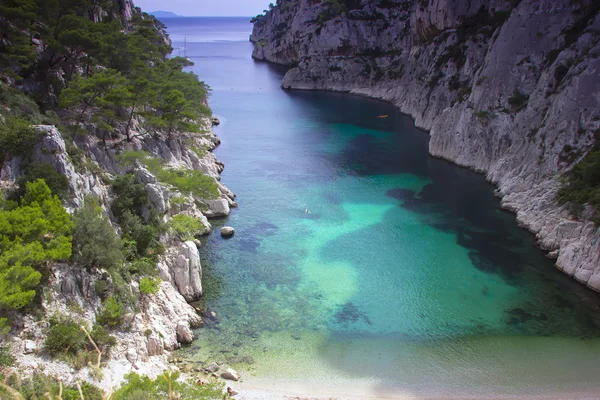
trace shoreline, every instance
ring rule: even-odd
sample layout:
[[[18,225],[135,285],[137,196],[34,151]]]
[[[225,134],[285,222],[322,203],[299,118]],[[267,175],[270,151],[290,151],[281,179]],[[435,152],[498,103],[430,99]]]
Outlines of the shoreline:
[[[540,395],[532,394],[508,394],[504,395],[494,394],[487,395],[483,394],[419,394],[407,392],[402,394],[394,388],[373,390],[362,387],[347,387],[343,390],[336,390],[335,388],[321,385],[301,385],[292,383],[278,382],[269,387],[263,384],[249,383],[249,387],[239,383],[230,386],[240,393],[235,397],[241,400],[349,400],[376,399],[405,400],[596,400],[600,399],[600,393],[592,390],[570,391],[558,394],[544,394]]]

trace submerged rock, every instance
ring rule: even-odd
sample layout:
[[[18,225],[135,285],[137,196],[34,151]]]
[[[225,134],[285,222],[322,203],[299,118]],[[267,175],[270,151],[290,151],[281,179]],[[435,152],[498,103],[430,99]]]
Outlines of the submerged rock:
[[[205,371],[209,373],[213,373],[218,371],[220,367],[219,366],[217,363],[214,362],[205,368]]]

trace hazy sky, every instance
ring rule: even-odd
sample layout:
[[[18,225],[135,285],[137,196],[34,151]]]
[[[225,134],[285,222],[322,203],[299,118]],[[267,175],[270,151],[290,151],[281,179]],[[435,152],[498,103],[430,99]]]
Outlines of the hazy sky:
[[[134,0],[134,4],[140,7],[147,12],[160,10],[163,11],[170,11],[182,16],[254,16],[262,12],[272,0],[171,0],[167,1],[163,0]]]

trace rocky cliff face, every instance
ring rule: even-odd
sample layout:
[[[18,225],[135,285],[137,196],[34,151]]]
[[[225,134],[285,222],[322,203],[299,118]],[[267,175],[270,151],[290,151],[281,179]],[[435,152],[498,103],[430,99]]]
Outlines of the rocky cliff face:
[[[36,320],[28,315],[15,314],[14,328],[11,334],[13,351],[21,368],[25,373],[38,371],[43,368],[49,375],[59,376],[67,383],[83,380],[89,380],[108,390],[119,384],[127,373],[133,371],[155,377],[168,367],[168,352],[194,340],[192,329],[202,325],[202,318],[188,302],[199,299],[202,294],[202,270],[197,244],[193,241],[182,241],[169,233],[160,238],[167,249],[156,266],[162,281],[158,293],[149,295],[141,295],[137,281],[130,282],[131,293],[138,299],[138,312],[125,315],[123,330],[115,333],[117,343],[112,350],[101,381],[95,381],[88,368],[75,371],[63,362],[49,360],[40,354],[49,322],[45,319]],[[74,165],[69,155],[61,132],[54,126],[36,126],[42,135],[33,152],[33,161],[46,163],[68,179],[70,196],[65,204],[71,213],[82,207],[87,196],[92,196],[100,201],[106,215],[110,217],[111,191],[106,179],[125,172],[117,156],[127,150],[142,150],[162,159],[167,167],[199,170],[218,183],[220,197],[203,205],[190,195],[181,194],[167,184],[162,183],[145,168],[138,166],[134,172],[136,183],[145,183],[148,194],[149,205],[166,221],[174,215],[185,214],[199,219],[210,233],[211,226],[206,216],[225,216],[235,204],[232,192],[218,182],[223,166],[211,152],[221,141],[212,133],[209,118],[200,122],[205,133],[178,133],[169,140],[143,131],[140,125],[136,125],[131,143],[121,139],[105,144],[92,134],[79,138],[77,145],[84,152],[86,161],[85,167]],[[42,296],[42,308],[45,316],[64,315],[93,324],[102,309],[102,303],[95,289],[95,281],[105,278],[107,270],[90,270],[69,264],[58,264],[52,267],[49,282]],[[0,174],[0,188],[11,188],[22,172],[20,156],[5,161]],[[171,204],[170,199],[178,197],[178,204]],[[202,154],[196,154],[197,148],[206,149]]]
[[[555,259],[558,268],[594,290],[600,291],[600,232],[591,221],[575,219],[555,201],[561,175],[578,162],[592,146],[600,130],[600,3],[593,0],[373,0],[339,1],[285,0],[255,23],[251,39],[255,45],[253,58],[291,66],[282,83],[283,88],[343,91],[386,100],[414,118],[417,126],[430,131],[430,154],[485,173],[490,182],[497,183],[503,206],[516,212],[519,223],[536,234],[540,244]]]

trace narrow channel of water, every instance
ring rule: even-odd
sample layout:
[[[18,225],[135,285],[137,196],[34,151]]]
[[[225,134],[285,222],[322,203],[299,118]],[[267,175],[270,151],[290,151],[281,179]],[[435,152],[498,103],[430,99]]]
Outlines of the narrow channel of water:
[[[600,316],[594,311],[599,297],[558,272],[536,247],[533,236],[517,227],[514,215],[501,210],[492,188],[481,175],[427,156],[427,134],[414,128],[411,120],[384,103],[340,94],[287,92],[280,90],[281,69],[251,60],[252,45],[246,41],[252,26],[244,19],[184,18],[164,20],[177,48],[187,41],[185,52],[196,64],[194,71],[212,87],[211,107],[223,123],[216,130],[223,143],[215,153],[227,165],[221,180],[238,195],[239,206],[224,223],[236,227],[236,235],[228,241],[211,234],[202,249],[205,298],[202,304],[218,314],[218,322],[207,321],[194,344],[181,352],[197,362],[223,361],[235,366],[254,385],[311,385],[336,388],[367,387],[375,394],[380,390],[421,395],[470,395],[562,393],[600,388]],[[388,113],[388,119],[375,118]]]

